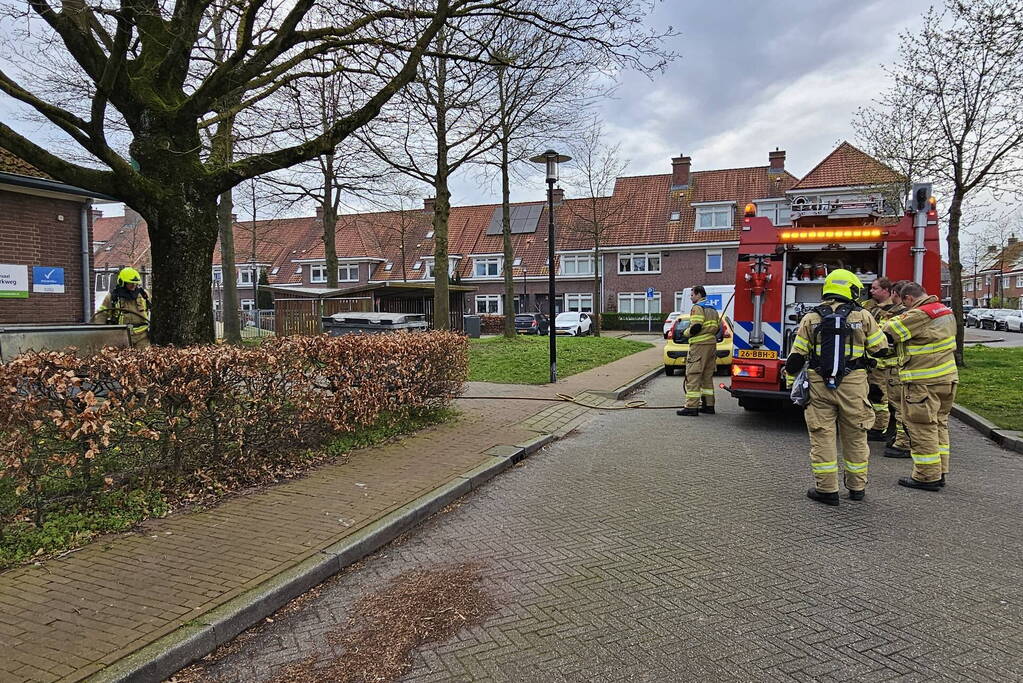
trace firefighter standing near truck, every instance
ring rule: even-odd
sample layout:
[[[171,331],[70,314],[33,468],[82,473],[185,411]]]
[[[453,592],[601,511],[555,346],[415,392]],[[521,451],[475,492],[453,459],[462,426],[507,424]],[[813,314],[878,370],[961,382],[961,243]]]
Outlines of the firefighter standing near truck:
[[[886,445],[883,455],[888,458],[911,458],[910,446],[906,430],[903,424],[901,412],[902,391],[903,387],[899,374],[906,357],[905,345],[896,341],[893,345],[893,351],[887,360],[887,381],[889,404],[894,413],[895,419],[895,435]],[[900,280],[892,285],[892,300],[891,317],[904,313],[907,309],[903,303],[899,292],[902,286],[910,282],[909,280]]]
[[[903,387],[902,406],[902,420],[908,435],[913,466],[911,476],[899,478],[898,484],[906,487],[937,492],[944,486],[949,467],[950,446],[948,419],[955,398],[958,381],[958,372],[954,355],[956,347],[956,322],[951,309],[938,301],[936,296],[928,295],[921,285],[912,281],[899,288],[899,295],[908,311],[885,322],[882,330],[905,348],[905,360],[900,370],[900,378]]]
[[[805,410],[805,421],[809,432],[811,468],[815,479],[815,487],[808,490],[807,498],[829,505],[839,505],[837,439],[841,440],[844,465],[844,482],[851,500],[862,500],[865,494],[869,454],[866,431],[874,422],[874,413],[868,399],[867,368],[871,364],[866,354],[867,350],[879,355],[888,345],[873,317],[856,302],[863,287],[858,278],[849,270],[837,269],[828,274],[823,287],[823,302],[802,318],[790,353],[786,361],[786,371],[795,376],[807,364],[810,384],[810,398]]]
[[[689,325],[685,332],[688,337],[689,346],[686,357],[685,374],[685,400],[684,407],[675,413],[680,416],[697,416],[701,413],[715,414],[713,376],[716,365],[716,357],[717,333],[720,323],[718,311],[706,301],[706,292],[704,286],[694,286],[691,293],[692,308],[689,315]]]
[[[127,267],[120,270],[117,275],[116,287],[107,294],[97,314],[98,318],[107,324],[130,325],[130,339],[132,347],[141,348],[149,346],[149,326],[151,306],[149,296],[143,287],[140,273],[133,268]]]
[[[875,358],[874,367],[868,369],[868,382],[869,390],[868,397],[872,405],[875,417],[874,423],[867,433],[868,441],[885,441],[891,417],[889,408],[891,399],[888,393],[889,358]],[[878,277],[870,284],[869,292],[871,305],[868,310],[879,324],[903,310],[893,311],[896,305],[892,300],[892,281],[885,277]]]

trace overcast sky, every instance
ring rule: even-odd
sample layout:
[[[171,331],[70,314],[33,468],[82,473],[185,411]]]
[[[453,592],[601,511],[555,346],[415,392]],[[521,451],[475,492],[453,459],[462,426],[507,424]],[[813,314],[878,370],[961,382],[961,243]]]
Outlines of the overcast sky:
[[[671,46],[681,57],[663,73],[648,77],[625,73],[616,98],[599,107],[611,142],[621,142],[630,175],[670,172],[670,157],[682,154],[692,157],[693,170],[766,165],[768,152],[776,147],[787,151],[786,169],[801,177],[843,140],[854,141],[850,123],[857,107],[865,105],[886,86],[881,66],[896,59],[900,31],[911,28],[931,3],[918,0],[809,0],[794,2],[764,2],[760,0],[662,0],[650,20],[655,27],[673,26],[681,35]],[[465,205],[500,201],[497,187],[464,175],[453,182],[453,203]],[[544,189],[541,176],[514,185],[513,201],[542,200]],[[0,95],[0,115],[7,119],[10,110]],[[107,207],[107,213],[118,213],[114,207]]]

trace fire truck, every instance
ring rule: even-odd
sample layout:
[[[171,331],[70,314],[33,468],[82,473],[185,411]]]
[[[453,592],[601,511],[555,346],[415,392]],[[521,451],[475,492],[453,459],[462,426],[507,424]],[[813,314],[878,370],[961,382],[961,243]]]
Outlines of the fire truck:
[[[910,279],[921,283],[930,294],[940,292],[941,267],[937,211],[930,184],[914,184],[904,216],[885,216],[883,200],[814,205],[793,201],[791,226],[775,226],[768,217],[757,217],[755,204],[745,206],[736,270],[731,385],[720,384],[747,410],[766,410],[788,404],[791,379],[784,371],[784,361],[790,351],[802,316],[821,302],[823,282],[830,270],[843,268],[856,273],[867,289],[877,276],[886,276],[891,280]]]

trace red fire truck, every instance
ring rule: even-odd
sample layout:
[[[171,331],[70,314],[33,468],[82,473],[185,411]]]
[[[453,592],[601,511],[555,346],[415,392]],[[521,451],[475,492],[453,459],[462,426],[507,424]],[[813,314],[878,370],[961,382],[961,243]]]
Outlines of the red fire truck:
[[[789,380],[784,371],[784,361],[792,345],[800,318],[821,301],[823,281],[831,269],[844,268],[857,274],[866,288],[879,275],[893,280],[910,279],[920,282],[929,293],[940,292],[940,252],[937,212],[930,184],[914,184],[908,208],[901,218],[886,216],[882,200],[814,205],[793,202],[791,226],[775,226],[767,217],[757,217],[754,204],[746,205],[739,247],[735,289],[731,386],[719,385],[738,399],[740,406],[750,410],[771,409],[789,401]]]

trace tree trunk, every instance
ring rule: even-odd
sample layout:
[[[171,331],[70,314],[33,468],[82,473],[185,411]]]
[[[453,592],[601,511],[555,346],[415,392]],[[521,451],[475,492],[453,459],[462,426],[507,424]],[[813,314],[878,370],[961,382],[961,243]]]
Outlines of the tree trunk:
[[[593,299],[593,323],[592,332],[594,336],[600,336],[601,326],[600,315],[601,311],[600,284],[601,280],[600,269],[600,242],[599,235],[595,233],[594,244],[594,262]]]
[[[448,223],[450,212],[450,192],[448,188],[446,166],[443,174],[440,170],[442,164],[438,161],[438,173],[436,177],[435,188],[436,195],[433,221],[435,245],[434,254],[434,281],[435,285],[434,306],[434,330],[450,330],[450,309],[448,263]]]
[[[235,262],[235,251],[233,235],[233,201],[232,190],[222,193],[218,207],[218,222],[221,254],[222,290],[221,309],[225,341],[230,344],[237,345],[241,344],[240,322],[237,289],[237,278]]]
[[[333,200],[335,191],[333,174],[334,170],[334,154],[330,153],[324,156],[324,185],[321,205],[323,226],[323,236],[327,275],[327,287],[331,289],[338,289],[338,259],[336,245],[336,213]]]
[[[514,257],[511,238],[510,213],[510,194],[508,136],[503,136],[501,142],[502,205],[503,268],[504,284],[504,337],[513,339],[516,335],[514,321],[514,277],[513,269]]]
[[[960,242],[959,235],[962,212],[962,203],[965,194],[961,187],[955,187],[950,207],[947,242],[949,250],[950,294],[952,307],[956,321],[956,345],[955,358],[958,366],[965,366],[964,353],[964,322],[962,296],[962,267],[960,255]]]

